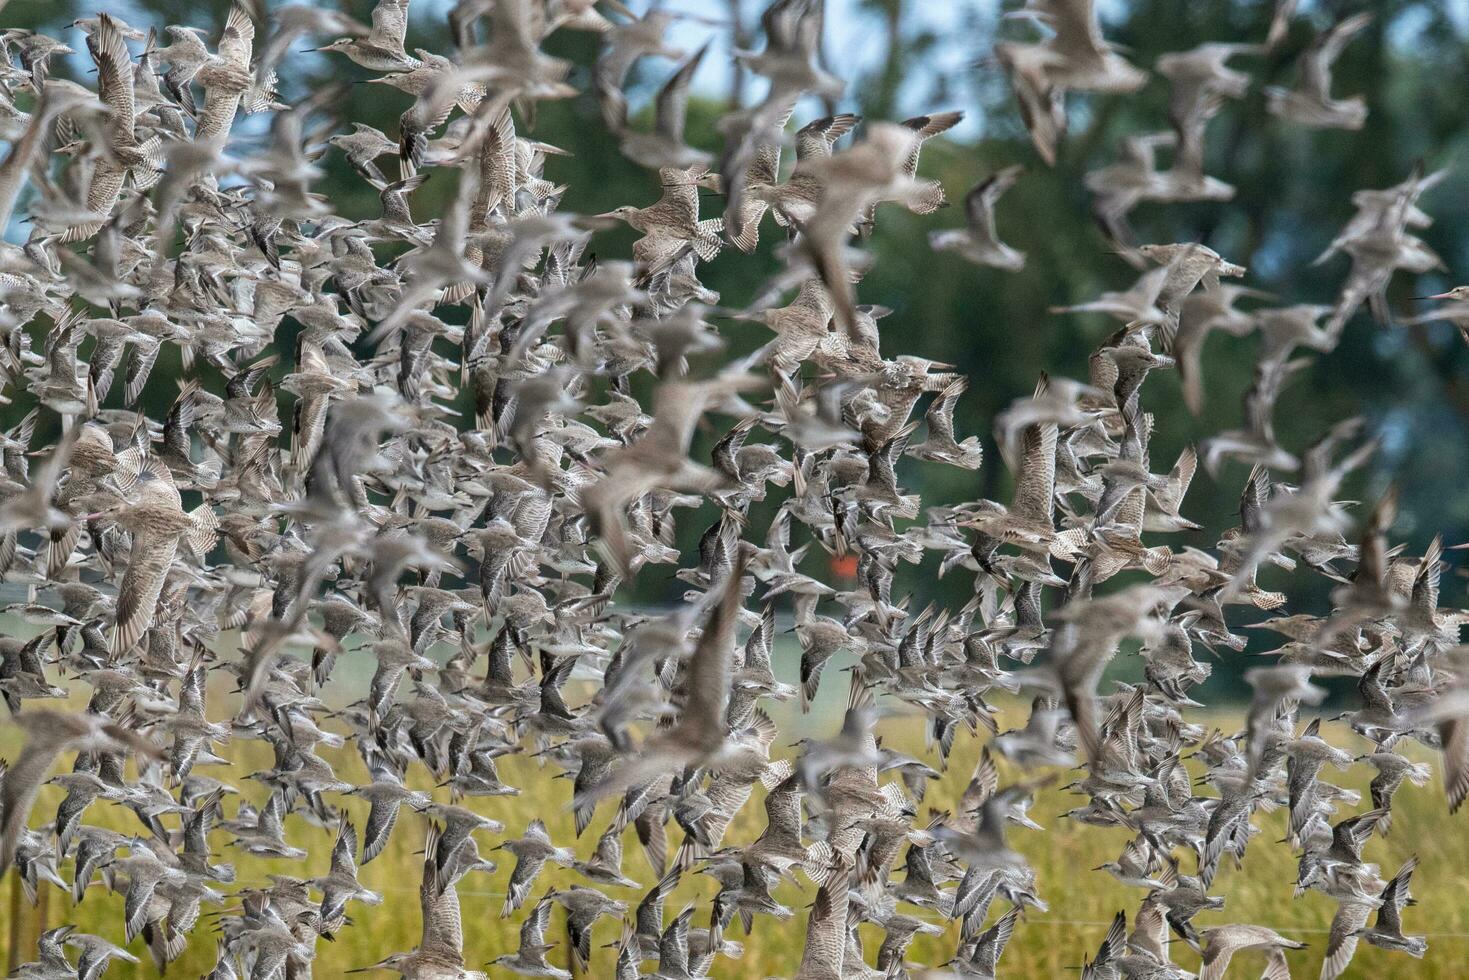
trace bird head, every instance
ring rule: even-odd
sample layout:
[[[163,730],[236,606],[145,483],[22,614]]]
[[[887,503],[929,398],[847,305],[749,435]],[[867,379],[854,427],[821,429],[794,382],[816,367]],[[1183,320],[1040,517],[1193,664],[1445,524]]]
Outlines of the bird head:
[[[607,212],[591,216],[593,220],[609,220],[626,221],[639,210],[635,207],[623,205]]]
[[[340,38],[320,47],[303,50],[314,52],[339,52],[350,48],[354,42],[353,38]]]
[[[395,953],[376,963],[369,966],[343,971],[347,973],[361,973],[376,970],[397,970],[406,965],[411,954],[405,952]]]

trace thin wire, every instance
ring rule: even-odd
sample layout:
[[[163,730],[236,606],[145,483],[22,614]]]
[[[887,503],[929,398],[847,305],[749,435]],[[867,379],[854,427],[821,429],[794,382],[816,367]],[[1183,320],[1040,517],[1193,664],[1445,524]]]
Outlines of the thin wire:
[[[1099,927],[1110,926],[1113,920],[1083,920],[1042,917],[1024,919],[1026,924],[1034,924]],[[1295,933],[1329,935],[1333,931],[1329,928],[1311,927],[1302,927],[1287,925],[1277,925],[1266,927],[1285,932]],[[1452,939],[1469,939],[1469,932],[1427,932],[1414,934],[1427,938]],[[1204,926],[1205,931],[1210,927]]]
[[[1110,926],[1113,920],[1094,920],[1068,919],[1049,917],[1027,917],[1024,924],[1035,925],[1102,927]],[[1283,925],[1267,926],[1281,932],[1317,935],[1328,935],[1333,931],[1329,928]],[[1428,932],[1414,934],[1431,939],[1469,939],[1469,932]],[[475,890],[460,888],[458,894],[464,896],[502,898],[506,896],[506,892],[483,890]],[[395,885],[381,885],[375,890],[389,892],[416,893],[420,890],[415,887]]]

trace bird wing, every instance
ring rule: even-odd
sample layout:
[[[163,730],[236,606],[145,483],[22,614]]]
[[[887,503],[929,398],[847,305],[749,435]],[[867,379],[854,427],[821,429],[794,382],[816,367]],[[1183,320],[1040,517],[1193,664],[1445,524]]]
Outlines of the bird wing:
[[[999,961],[1012,935],[1020,913],[1020,906],[1013,907],[980,935],[972,960],[980,967],[982,975],[995,976]]]
[[[1354,901],[1346,901],[1341,903],[1332,921],[1324,960],[1320,976],[1322,980],[1333,980],[1344,972],[1352,960],[1359,941],[1356,933],[1366,926],[1371,908],[1370,904]]]
[[[743,598],[741,590],[745,561],[742,555],[737,556],[725,579],[721,596],[713,609],[690,659],[688,669],[689,698],[684,707],[676,730],[692,735],[697,732],[695,746],[706,749],[723,740],[726,734],[728,701],[732,682],[736,627]]]
[[[365,829],[361,861],[364,865],[382,853],[386,846],[399,814],[401,802],[395,799],[383,799],[379,798],[372,801]]]
[[[1436,535],[1431,541],[1416,569],[1411,592],[1411,599],[1413,608],[1430,620],[1438,604],[1441,574],[1443,567],[1441,560],[1443,547],[1441,535]]]
[[[995,223],[994,208],[999,199],[1017,180],[1024,168],[1017,165],[1002,169],[974,186],[965,197],[966,221],[971,233],[992,244],[997,244],[999,240]]]
[[[830,157],[835,142],[857,125],[861,118],[851,113],[842,113],[817,119],[798,130],[795,138],[798,165],[801,161]]]
[[[664,901],[667,894],[676,884],[682,873],[682,868],[675,867],[659,879],[643,898],[636,908],[634,920],[638,936],[658,937],[662,928],[663,910]]]
[[[370,41],[375,45],[392,50],[403,50],[408,23],[408,15],[410,0],[379,0],[371,14],[371,26]]]
[[[689,927],[695,908],[691,906],[680,913],[662,934],[659,944],[659,973],[671,977],[687,976],[689,959],[688,938]]]
[[[523,952],[544,946],[545,933],[549,925],[550,915],[553,900],[549,897],[542,897],[527,916],[520,929],[520,947]]]
[[[696,53],[687,59],[677,68],[657,94],[655,102],[655,129],[658,134],[677,145],[683,143],[690,82],[710,46],[707,41]]]
[[[1410,900],[1409,885],[1412,875],[1418,863],[1415,856],[1405,861],[1393,878],[1385,887],[1381,895],[1381,904],[1379,908],[1377,924],[1380,929],[1400,934],[1402,929],[1401,918],[1401,911]]]
[[[438,854],[441,831],[436,823],[431,823],[426,846],[420,893],[422,924],[422,936],[419,949],[439,960],[463,965],[463,941],[461,911],[456,887],[451,883],[441,889],[438,872]]]
[[[176,538],[140,532],[135,534],[127,568],[120,585],[116,603],[116,615],[110,643],[114,655],[120,656],[133,650],[153,621],[159,596],[177,549]]]
[[[1230,940],[1226,931],[1222,929],[1211,933],[1204,949],[1199,980],[1223,980],[1230,961],[1239,944]]]
[[[341,823],[331,856],[331,873],[356,876],[355,854],[358,847],[358,836],[354,825],[348,820]]]
[[[1332,67],[1349,42],[1373,20],[1373,14],[1364,12],[1343,20],[1317,37],[1301,60],[1302,88],[1321,101],[1329,101],[1332,84]]]
[[[946,385],[928,408],[925,418],[928,427],[930,440],[937,436],[939,440],[947,444],[955,442],[953,414],[957,401],[967,388],[967,379],[960,374]]]
[[[547,860],[545,854],[528,852],[517,855],[517,860],[508,883],[505,902],[502,908],[502,917],[508,917],[524,900]]]
[[[1040,7],[1046,16],[1047,23],[1056,33],[1049,46],[1069,59],[1085,62],[1096,61],[1109,47],[1103,37],[1095,8],[1095,0],[1042,0],[1035,5]]]
[[[1056,446],[1059,428],[1053,423],[1038,423],[1027,427],[1022,437],[1022,450],[1011,509],[1012,513],[1046,527],[1053,527]]]
[[[1168,928],[1167,919],[1162,906],[1154,901],[1145,900],[1135,915],[1133,930],[1127,941],[1129,947],[1148,953],[1161,963],[1168,962]]]
[[[1260,980],[1292,980],[1288,961],[1283,950],[1276,948],[1271,951],[1269,960]]]
[[[237,2],[231,7],[226,20],[226,24],[218,46],[219,57],[231,66],[243,71],[248,71],[250,67],[255,31],[255,24],[247,8]]]
[[[1153,495],[1160,506],[1170,514],[1177,514],[1197,469],[1198,458],[1196,450],[1191,446],[1185,446],[1170,472],[1165,488]]]
[[[907,176],[912,177],[916,175],[922,145],[927,139],[951,129],[963,119],[964,113],[956,111],[937,113],[938,114],[917,116],[903,121],[901,125],[917,133],[919,138],[914,141],[905,159],[902,170]]]
[[[113,19],[105,13],[98,16],[98,30],[88,41],[98,74],[98,95],[111,111],[113,139],[121,145],[130,146],[136,143],[134,124],[135,116],[134,77],[130,56],[124,40]]]
[[[1445,790],[1451,814],[1456,812],[1469,796],[1469,717],[1455,717],[1440,722],[1438,728],[1442,744]]]
[[[621,840],[621,829],[615,820],[598,840],[594,853],[595,859],[600,866],[609,871],[619,873],[622,865],[623,850]]]
[[[503,204],[507,210],[513,208],[518,176],[515,147],[517,137],[512,116],[508,106],[486,130],[479,152],[480,183],[473,211],[477,220],[483,222],[490,210]]]
[[[843,975],[843,963],[847,941],[848,883],[850,868],[843,862],[828,874],[815,899],[809,915],[804,949],[799,969],[796,975],[797,980],[839,980]]]
[[[802,820],[801,802],[802,794],[799,772],[793,772],[766,795],[764,803],[767,820],[766,835],[774,835],[799,841],[801,836]]]
[[[8,870],[14,858],[20,835],[24,832],[29,815],[41,785],[64,746],[59,740],[31,736],[13,763],[4,772],[0,784],[0,875]]]
[[[782,148],[778,138],[757,145],[746,173],[747,183],[761,182],[774,183],[778,177]],[[783,133],[785,125],[795,108],[792,102],[774,128],[777,133]]]

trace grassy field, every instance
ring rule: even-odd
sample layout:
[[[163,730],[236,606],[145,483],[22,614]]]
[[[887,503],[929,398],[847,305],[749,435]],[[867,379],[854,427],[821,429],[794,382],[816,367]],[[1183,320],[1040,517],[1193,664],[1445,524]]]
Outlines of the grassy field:
[[[1002,961],[1003,975],[1017,977],[1065,976],[1094,952],[1116,910],[1134,911],[1141,894],[1090,868],[1115,857],[1128,837],[1126,830],[1080,826],[1058,816],[1082,800],[1057,788],[1045,791],[1031,812],[1047,832],[1014,831],[1011,842],[1033,863],[1051,912],[1025,917]],[[1429,935],[1429,955],[1422,961],[1362,946],[1349,977],[1462,978],[1469,953],[1469,906],[1460,899],[1469,877],[1469,825],[1447,814],[1437,776],[1430,786],[1399,791],[1391,837],[1371,841],[1365,854],[1389,875],[1415,852],[1423,862],[1412,884],[1418,905],[1406,911],[1407,932]],[[1316,976],[1335,904],[1318,893],[1291,899],[1297,863],[1284,843],[1284,812],[1256,817],[1263,829],[1241,871],[1225,865],[1213,891],[1226,897],[1225,911],[1201,915],[1196,923],[1250,922],[1269,925],[1312,946],[1291,956],[1296,977]],[[387,852],[361,870],[363,882],[389,899],[381,907],[349,906],[354,926],[318,946],[316,976],[330,978],[416,944],[419,930],[417,892],[426,819],[405,810]],[[557,840],[571,838],[570,784],[526,757],[507,757],[501,766],[505,782],[525,788],[522,796],[473,801],[469,804],[519,833],[530,818],[543,817]],[[758,920],[742,961],[719,960],[712,974],[718,977],[790,976],[800,959],[806,910],[815,890],[803,877],[776,896],[799,913],[789,921]],[[471,876],[460,884],[468,965],[475,967],[515,948],[520,917],[502,920],[498,912],[513,859],[505,857],[495,874]],[[79,906],[53,887],[43,917],[30,908],[21,908],[22,956],[31,956],[39,929],[65,922],[120,942],[122,897],[110,895],[98,883]],[[294,815],[287,820],[288,840],[310,852],[306,861],[266,860],[235,853],[224,832],[213,837],[223,859],[235,862],[240,883],[255,883],[272,873],[307,878],[326,872],[333,834]],[[923,807],[951,808],[962,791],[984,742],[961,734],[944,780],[931,784]],[[200,770],[232,782],[256,803],[264,795],[247,774],[271,763],[261,743],[243,742],[221,747],[234,766]],[[212,967],[215,945],[212,910],[208,906],[185,956],[168,970],[172,977],[197,977]],[[698,874],[686,876],[666,907],[669,917],[691,900],[702,903],[695,924],[704,925],[716,882]],[[885,743],[916,755],[924,752],[922,729],[916,720],[897,717],[884,722]],[[764,826],[760,788],[726,834],[726,843],[750,842]],[[954,952],[956,928],[939,937],[919,937],[909,956],[914,963],[941,964]],[[131,832],[137,820],[126,810],[97,803],[85,819]],[[632,878],[653,880],[632,831],[627,832],[625,869]],[[143,966],[115,963],[109,977],[155,976],[141,939],[132,945]],[[577,845],[586,857],[615,811],[609,800]],[[323,753],[347,779],[364,775],[351,748]],[[32,816],[33,824],[51,819],[61,793],[47,786]],[[840,711],[826,710],[806,718],[806,729],[818,734],[839,724]],[[6,881],[0,909],[0,937],[11,935],[12,883]],[[1262,958],[1242,953],[1231,975],[1257,977]],[[612,951],[599,948],[589,976],[610,977]],[[549,868],[536,887],[575,882],[576,873]],[[0,754],[14,753],[18,737],[13,726],[0,726]],[[366,816],[366,805],[346,797],[340,802],[360,828]],[[605,920],[595,935],[596,944],[615,942],[618,928]],[[1174,958],[1194,970],[1198,958],[1180,942]],[[1356,736],[1328,724],[1332,740],[1351,748]],[[1366,772],[1353,772],[1344,782],[1365,792]],[[629,889],[616,896],[635,906],[642,893]],[[782,726],[781,744],[798,723],[793,717]],[[564,936],[558,911],[549,938]],[[867,946],[871,957],[881,937],[874,929]],[[671,846],[678,840],[678,827],[670,823]],[[1220,727],[1231,728],[1235,720],[1221,715]],[[482,834],[482,850],[498,841]],[[551,960],[566,962],[562,949]]]

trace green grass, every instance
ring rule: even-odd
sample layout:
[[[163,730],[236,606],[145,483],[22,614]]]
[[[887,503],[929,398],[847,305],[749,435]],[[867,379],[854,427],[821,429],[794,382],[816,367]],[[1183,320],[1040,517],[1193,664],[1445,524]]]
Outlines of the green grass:
[[[1091,869],[1118,854],[1129,836],[1126,830],[1083,826],[1058,817],[1082,799],[1054,787],[1043,792],[1031,815],[1047,828],[1044,834],[1016,829],[1010,837],[1037,870],[1040,895],[1051,905],[1050,913],[1026,915],[1001,963],[1010,977],[1064,976],[1094,952],[1116,910],[1134,911],[1142,895]],[[1414,852],[1423,861],[1412,883],[1418,905],[1406,911],[1407,931],[1429,936],[1429,953],[1422,962],[1362,945],[1348,975],[1405,978],[1463,977],[1469,941],[1469,906],[1460,900],[1469,866],[1469,835],[1463,822],[1449,817],[1437,778],[1427,787],[1404,786],[1396,798],[1392,834],[1370,842],[1365,855],[1389,875]],[[1227,899],[1224,911],[1200,915],[1197,925],[1241,921],[1265,924],[1312,946],[1291,956],[1295,976],[1315,976],[1335,904],[1316,892],[1292,900],[1296,858],[1284,843],[1284,812],[1256,815],[1263,832],[1253,843],[1242,870],[1226,864],[1213,890]],[[361,871],[362,882],[387,898],[382,906],[350,905],[353,926],[317,946],[316,976],[330,978],[416,944],[419,930],[417,892],[426,819],[405,810],[386,852]],[[517,835],[531,818],[542,817],[557,840],[571,838],[570,783],[523,755],[503,759],[504,781],[524,788],[522,796],[469,801],[470,806],[506,824],[508,833]],[[743,960],[718,960],[712,974],[718,977],[790,976],[800,960],[806,911],[816,889],[802,877],[777,893],[798,914],[787,922],[760,919],[747,943]],[[516,946],[520,914],[504,921],[498,914],[512,859],[495,851],[503,860],[495,874],[468,877],[460,885],[468,966],[477,967]],[[260,883],[271,873],[308,878],[326,871],[334,833],[292,814],[287,823],[288,838],[310,853],[305,861],[269,860],[242,855],[227,847],[228,833],[213,835],[223,860],[234,861],[240,884]],[[68,896],[51,887],[44,924],[30,908],[21,913],[25,956],[32,955],[40,927],[67,922],[120,942],[122,900],[95,883],[80,906],[73,907]],[[960,736],[944,778],[930,785],[924,808],[951,808],[963,789],[984,741]],[[270,764],[269,752],[260,742],[235,742],[220,750],[234,765],[199,770],[232,782],[256,803],[263,795],[258,784],[243,777]],[[211,967],[215,951],[214,909],[207,908],[183,958],[169,968],[170,976],[199,976]],[[666,907],[669,916],[692,900],[702,904],[695,923],[703,926],[716,884],[704,875],[686,875]],[[883,723],[885,743],[916,755],[925,754],[921,725],[900,716]],[[759,787],[724,838],[729,845],[749,842],[764,826]],[[937,966],[955,950],[956,928],[939,937],[920,937],[910,952],[910,962]],[[98,803],[85,819],[131,832],[137,823],[129,811]],[[588,856],[616,807],[608,800],[578,843],[579,854]],[[647,883],[653,878],[631,831],[627,832],[625,871]],[[144,965],[114,964],[110,977],[156,976],[141,939],[131,946]],[[349,780],[364,775],[351,748],[323,753]],[[46,787],[32,815],[32,824],[51,820],[60,795],[56,787]],[[576,882],[575,872],[548,868],[536,889]],[[613,951],[598,948],[589,976],[610,977]],[[366,816],[366,805],[345,797],[339,802],[360,828]],[[615,942],[619,928],[605,920],[594,935],[597,944]],[[1174,943],[1174,956],[1188,968],[1197,969],[1197,958],[1183,943]],[[9,882],[0,905],[0,935],[9,936]],[[1257,976],[1256,957],[1246,953],[1232,975]],[[1359,767],[1342,781],[1365,794],[1367,774]],[[16,731],[0,726],[0,752],[15,751]],[[1328,737],[1342,745],[1356,742],[1350,732],[1330,724]],[[642,892],[628,888],[615,895],[635,906]],[[558,911],[549,938],[565,936]],[[881,936],[875,929],[867,938],[870,959]],[[493,835],[481,835],[482,851],[498,842]],[[670,853],[678,840],[677,824],[670,824]],[[565,962],[564,950],[556,951],[552,962]]]

